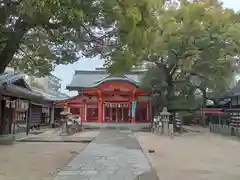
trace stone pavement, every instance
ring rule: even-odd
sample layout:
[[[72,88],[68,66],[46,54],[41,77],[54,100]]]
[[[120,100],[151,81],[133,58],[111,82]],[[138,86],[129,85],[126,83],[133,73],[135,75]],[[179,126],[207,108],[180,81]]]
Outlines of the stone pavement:
[[[37,135],[26,135],[21,138],[17,138],[16,141],[23,142],[66,142],[70,143],[72,142],[77,143],[79,142],[84,143],[88,143],[92,141],[99,133],[99,131],[85,131],[66,136],[60,135],[59,131],[58,133],[54,132],[52,129]]]
[[[109,130],[103,130],[93,141],[61,171],[58,174],[54,180],[112,180],[158,180],[157,176],[149,164],[138,142],[131,131]]]

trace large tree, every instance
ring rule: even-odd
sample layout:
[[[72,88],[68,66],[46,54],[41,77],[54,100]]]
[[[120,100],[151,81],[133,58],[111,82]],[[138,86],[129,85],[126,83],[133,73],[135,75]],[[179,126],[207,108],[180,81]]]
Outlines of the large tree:
[[[2,0],[0,3],[0,71],[1,74],[7,66],[11,66],[32,74],[42,75],[47,74],[58,64],[66,64],[75,62],[82,56],[94,56],[98,54],[104,54],[119,46],[118,38],[123,33],[129,32],[135,27],[137,23],[144,20],[144,18],[148,18],[152,9],[156,8],[155,1],[143,0],[52,0]],[[140,25],[145,27],[145,24]]]
[[[231,78],[233,73],[233,62],[234,57],[238,56],[240,51],[240,25],[238,15],[231,10],[223,8],[219,1],[205,0],[194,1],[192,2],[182,0],[177,6],[163,6],[152,13],[152,17],[148,20],[151,25],[146,29],[141,27],[137,28],[132,32],[121,38],[124,46],[111,53],[110,70],[115,71],[121,69],[127,69],[137,64],[146,63],[150,63],[157,68],[159,84],[164,84],[166,98],[169,102],[177,94],[183,90],[183,87],[188,87],[186,83],[191,82],[192,74],[201,78],[201,83],[197,85],[205,97],[207,88],[213,88],[214,82],[221,82],[227,86],[229,78]]]

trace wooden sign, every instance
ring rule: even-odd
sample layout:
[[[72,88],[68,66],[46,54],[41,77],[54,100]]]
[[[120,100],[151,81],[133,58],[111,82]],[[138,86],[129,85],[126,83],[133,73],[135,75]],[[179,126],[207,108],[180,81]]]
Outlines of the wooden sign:
[[[106,102],[105,107],[116,108],[128,108],[129,106],[129,104],[123,103],[107,103]]]

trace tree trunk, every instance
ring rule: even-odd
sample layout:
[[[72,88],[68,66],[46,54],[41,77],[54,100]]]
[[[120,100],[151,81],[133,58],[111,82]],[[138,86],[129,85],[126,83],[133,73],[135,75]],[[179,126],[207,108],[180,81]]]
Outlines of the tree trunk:
[[[14,28],[15,30],[16,31],[11,33],[13,34],[9,35],[6,45],[0,55],[1,64],[0,65],[0,74],[4,72],[6,67],[7,67],[13,58],[14,54],[16,53],[19,48],[21,41],[24,35],[27,31],[27,24],[25,23],[20,19],[18,19],[16,23]]]
[[[1,100],[1,106],[0,104],[1,110],[1,121],[0,134],[5,134],[7,124],[6,121],[5,115],[6,111],[4,111],[5,109],[5,101]]]
[[[2,104],[3,100],[2,102],[2,95],[0,95],[0,135],[3,134],[3,130],[2,130],[4,125],[3,122],[3,113],[2,106],[3,108]]]
[[[174,89],[172,76],[168,75],[167,78],[168,89],[167,92],[168,90],[166,97],[167,105],[169,110],[171,108],[171,104],[169,103],[172,99],[174,95]]]

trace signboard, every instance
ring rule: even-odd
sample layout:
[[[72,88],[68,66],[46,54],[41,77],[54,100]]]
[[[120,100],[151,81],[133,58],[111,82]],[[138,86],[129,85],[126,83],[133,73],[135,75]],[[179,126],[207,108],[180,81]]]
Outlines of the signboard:
[[[105,107],[118,108],[128,108],[129,106],[129,104],[125,103],[107,103],[106,102]]]
[[[14,108],[18,111],[24,111],[28,110],[29,106],[29,105],[28,101],[23,101],[25,100],[16,99],[18,100],[9,101],[11,100],[6,100],[6,105],[5,103],[6,108]]]

